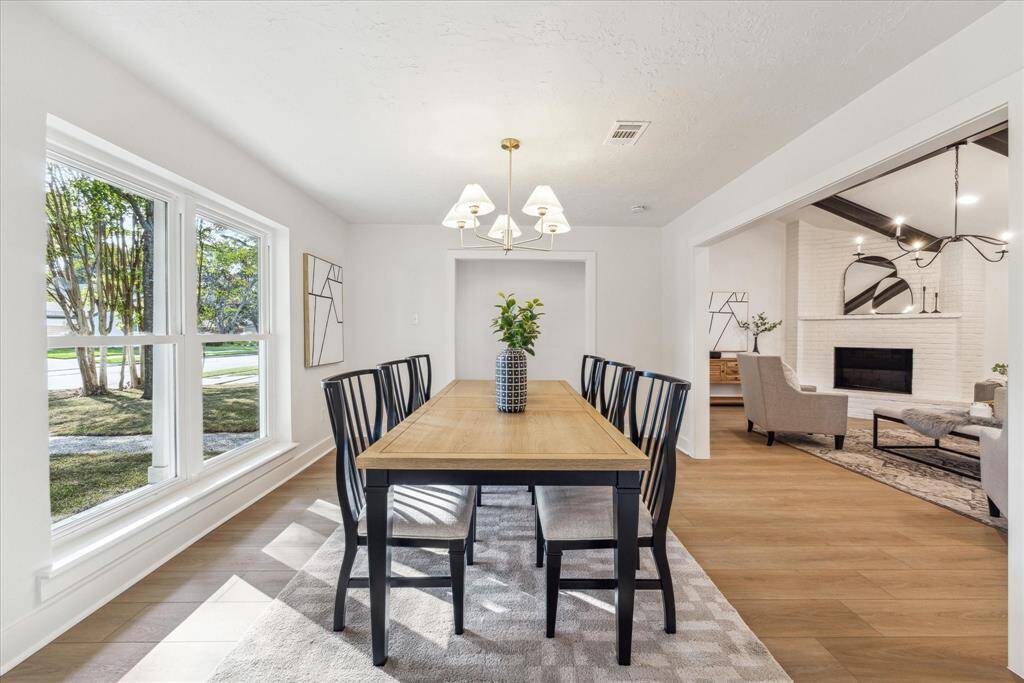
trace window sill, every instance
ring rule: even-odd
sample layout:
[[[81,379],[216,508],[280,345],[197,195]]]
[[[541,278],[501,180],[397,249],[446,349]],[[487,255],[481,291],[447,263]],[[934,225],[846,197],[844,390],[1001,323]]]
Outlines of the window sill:
[[[257,450],[234,457],[190,481],[176,483],[152,498],[135,506],[115,519],[55,540],[51,565],[37,572],[40,600],[44,602],[79,584],[94,573],[101,571],[157,536],[168,527],[179,524],[248,482],[242,480],[293,451],[297,444],[289,442],[270,442]]]

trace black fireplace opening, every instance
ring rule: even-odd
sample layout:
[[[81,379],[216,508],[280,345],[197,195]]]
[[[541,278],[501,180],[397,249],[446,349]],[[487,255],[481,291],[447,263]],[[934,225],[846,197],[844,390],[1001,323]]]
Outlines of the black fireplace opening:
[[[881,348],[835,347],[834,387],[838,388],[908,394],[912,394],[913,356],[913,349]]]

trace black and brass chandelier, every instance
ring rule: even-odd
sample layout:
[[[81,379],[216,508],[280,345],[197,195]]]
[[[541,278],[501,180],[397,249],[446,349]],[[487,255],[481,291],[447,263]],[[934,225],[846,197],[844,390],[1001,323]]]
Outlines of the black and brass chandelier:
[[[501,249],[507,254],[515,249],[523,249],[537,251],[550,251],[553,247],[555,235],[569,232],[571,227],[566,220],[562,206],[550,186],[540,185],[535,188],[521,210],[525,214],[538,219],[533,227],[538,235],[520,239],[522,232],[511,215],[512,173],[512,153],[521,147],[520,140],[513,138],[506,138],[501,141],[501,149],[508,153],[508,174],[506,192],[506,213],[500,214],[487,234],[478,232],[480,225],[479,217],[494,211],[496,207],[479,184],[470,184],[465,187],[459,199],[442,221],[442,226],[459,230],[460,246],[469,249]],[[464,242],[466,231],[484,244],[468,245]],[[547,241],[540,244],[532,244],[546,237]]]
[[[895,261],[908,255],[913,255],[912,261],[920,268],[928,268],[949,244],[962,242],[973,248],[982,258],[991,263],[1000,262],[1008,253],[1008,244],[1009,234],[1004,234],[1001,239],[985,235],[959,233],[958,224],[960,199],[959,186],[959,149],[965,142],[954,144],[954,197],[953,234],[937,238],[927,243],[916,241],[908,248],[904,243],[901,235],[902,229],[902,218],[896,217],[893,238],[903,253],[889,260]],[[930,258],[922,258],[922,251],[934,252]],[[861,251],[858,246],[858,256]],[[992,252],[990,256],[986,251]]]

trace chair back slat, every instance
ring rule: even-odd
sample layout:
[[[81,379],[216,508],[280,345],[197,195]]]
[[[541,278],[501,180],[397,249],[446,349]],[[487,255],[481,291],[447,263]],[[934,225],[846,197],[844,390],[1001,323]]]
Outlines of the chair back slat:
[[[336,484],[344,527],[347,534],[355,534],[357,521],[365,503],[363,476],[356,466],[356,457],[380,438],[384,413],[384,396],[381,372],[376,369],[367,369],[340,374],[323,380],[322,384],[327,404],[329,418],[337,450],[336,465]],[[372,396],[367,396],[367,389],[372,390]]]
[[[584,354],[582,358],[580,382],[580,392],[584,399],[588,401],[592,406],[597,406],[597,392],[596,388],[598,385],[596,380],[600,368],[605,359],[594,355]]]
[[[617,361],[601,360],[600,369],[596,376],[596,388],[599,398],[599,412],[607,419],[620,431],[625,431],[625,414],[630,387],[635,370],[634,366]]]
[[[629,384],[628,407],[626,411],[629,415],[629,432],[632,442],[650,459],[650,468],[643,473],[641,481],[641,498],[653,517],[655,534],[665,534],[676,483],[676,445],[690,385],[687,381],[666,375],[647,371],[634,371]]]
[[[419,391],[419,395],[418,399],[420,405],[429,401],[431,396],[432,376],[431,360],[429,354],[419,354],[408,357],[413,364],[415,377]]]
[[[389,430],[393,428],[408,416],[421,405],[421,394],[416,377],[413,360],[407,358],[378,364],[378,369],[382,372],[382,376],[385,404],[388,416],[387,426]]]

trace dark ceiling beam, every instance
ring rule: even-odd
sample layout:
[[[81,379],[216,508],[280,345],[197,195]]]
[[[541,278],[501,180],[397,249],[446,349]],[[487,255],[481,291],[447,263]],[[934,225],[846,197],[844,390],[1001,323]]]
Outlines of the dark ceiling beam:
[[[863,181],[846,189],[845,191],[856,188],[888,175],[896,173],[924,161],[945,153],[951,150],[958,145],[966,143],[975,143],[1004,155],[1008,155],[1008,122],[1003,122],[965,138],[955,143],[941,147],[878,175]],[[989,143],[982,142],[993,138]]]
[[[1008,132],[1008,127],[981,138],[971,140],[976,144],[1004,156],[1008,156],[1008,147],[1009,143]]]
[[[890,238],[894,237],[895,229],[895,223],[893,218],[839,196],[835,195],[814,203],[815,206],[844,219]],[[901,241],[908,247],[918,241],[925,245],[929,245],[939,238],[924,231],[904,223],[901,232]],[[924,251],[937,251],[937,245],[930,248]]]

